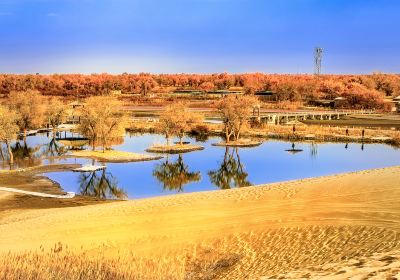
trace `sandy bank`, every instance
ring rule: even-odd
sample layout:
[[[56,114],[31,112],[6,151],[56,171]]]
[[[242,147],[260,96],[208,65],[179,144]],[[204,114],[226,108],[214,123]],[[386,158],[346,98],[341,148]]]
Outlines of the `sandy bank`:
[[[75,157],[79,157],[95,159],[104,162],[133,162],[142,161],[157,160],[163,157],[136,153],[120,151],[110,150],[106,150],[105,152],[99,151],[79,150],[77,151],[72,151],[72,155]]]
[[[81,166],[78,164],[53,164],[49,165],[39,166],[16,170],[6,171],[0,172],[0,187],[13,188],[21,191],[43,193],[53,195],[65,195],[65,193],[62,189],[59,184],[42,175],[44,173],[70,171]],[[10,215],[10,211],[24,212],[28,209],[37,209],[54,208],[78,206],[105,202],[104,200],[88,197],[77,196],[68,199],[46,198],[29,195],[29,194],[5,192],[0,190],[0,219],[4,216]]]
[[[105,252],[110,257],[131,251],[140,256],[156,256],[166,252],[170,257],[183,248],[197,247],[196,253],[189,265],[190,273],[212,273],[214,278],[238,279],[286,275],[294,271],[304,271],[331,263],[341,263],[354,258],[368,258],[375,253],[383,253],[400,249],[400,167],[387,168],[311,179],[229,190],[177,195],[164,197],[63,209],[34,210],[9,215],[0,219],[0,250],[17,252],[22,250],[53,247],[55,243],[61,242],[77,253],[82,247],[92,253]],[[207,260],[216,255],[226,261],[222,269],[214,263],[204,272],[197,265],[196,260]]]

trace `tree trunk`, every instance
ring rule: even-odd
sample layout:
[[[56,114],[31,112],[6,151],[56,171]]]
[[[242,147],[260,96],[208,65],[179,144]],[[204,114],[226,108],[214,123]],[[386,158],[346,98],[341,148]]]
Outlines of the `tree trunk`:
[[[237,132],[236,137],[236,141],[238,141],[240,137],[240,128]]]
[[[0,144],[0,154],[3,161],[4,161],[5,157],[4,159],[4,156],[1,143]]]
[[[225,133],[226,143],[229,143],[230,139],[229,140],[230,137],[229,132],[227,126],[225,129]]]
[[[9,141],[6,141],[7,148],[8,150],[9,156],[10,160],[9,158],[9,163],[12,164],[14,163],[14,160],[11,148]]]
[[[106,146],[106,142],[104,136],[102,141],[103,145],[103,153],[105,153]]]
[[[28,129],[24,128],[23,133],[23,140],[26,145],[27,134],[27,130]]]
[[[57,132],[57,127],[55,126],[53,126],[53,132],[52,130],[53,138],[56,138]]]
[[[184,137],[180,136],[180,145],[183,145],[183,138]]]

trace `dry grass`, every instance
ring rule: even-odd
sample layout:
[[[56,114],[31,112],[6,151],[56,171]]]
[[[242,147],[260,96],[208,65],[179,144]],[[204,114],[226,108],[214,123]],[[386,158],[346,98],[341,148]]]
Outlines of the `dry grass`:
[[[120,254],[116,257],[107,255],[107,250],[98,251],[94,254],[83,252],[78,253],[70,251],[58,242],[51,251],[46,253],[42,248],[40,252],[11,253],[0,255],[0,279],[17,280],[17,279],[32,280],[65,279],[95,279],[99,280],[118,279],[161,279],[170,280],[209,279],[214,279],[234,266],[241,259],[238,255],[225,252],[225,248],[198,245],[189,249],[184,249],[161,256],[150,258],[139,257],[133,252]]]
[[[75,157],[79,157],[90,158],[105,162],[125,162],[144,161],[160,159],[162,157],[158,157],[144,154],[140,154],[129,152],[110,150],[106,150],[105,152],[96,150],[97,151],[83,150],[77,151],[72,151],[72,155]]]
[[[29,280],[70,279],[95,279],[99,280],[118,279],[184,279],[184,264],[182,260],[160,259],[154,260],[137,258],[133,255],[114,259],[109,258],[104,255],[91,256],[84,253],[78,254],[64,252],[43,254],[30,252],[23,254],[9,254],[1,256],[0,265],[0,279],[16,280],[19,279]]]

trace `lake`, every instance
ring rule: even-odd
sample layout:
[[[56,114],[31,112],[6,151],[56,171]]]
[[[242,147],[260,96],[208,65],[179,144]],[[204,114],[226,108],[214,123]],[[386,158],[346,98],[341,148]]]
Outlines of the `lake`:
[[[117,198],[126,195],[129,199],[144,198],[186,192],[192,192],[234,188],[239,187],[334,174],[359,170],[392,166],[400,164],[400,150],[394,147],[381,144],[331,143],[317,144],[310,142],[295,143],[294,150],[291,142],[272,140],[265,141],[262,145],[252,148],[230,148],[211,146],[222,140],[217,137],[212,137],[203,142],[199,142],[190,137],[184,140],[204,146],[204,150],[181,154],[165,155],[163,159],[153,161],[125,163],[106,163],[106,169],[102,171],[81,173],[73,172],[57,172],[44,174],[49,178],[59,183],[65,191],[70,191],[82,194],[106,198]],[[67,148],[47,134],[39,134],[28,137],[26,145],[21,140],[13,144],[13,148],[16,159],[16,167],[22,167],[42,164],[57,163],[69,163],[90,164],[94,161],[89,159],[57,157],[61,154],[68,153]],[[162,135],[148,134],[126,134],[123,142],[112,146],[117,150],[144,153],[146,148],[154,144],[166,142]],[[3,163],[2,167],[7,169],[7,165]]]

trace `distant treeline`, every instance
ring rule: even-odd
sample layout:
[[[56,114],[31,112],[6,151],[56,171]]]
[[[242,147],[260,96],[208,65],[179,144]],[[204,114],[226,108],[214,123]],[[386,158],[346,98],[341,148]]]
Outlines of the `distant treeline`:
[[[375,73],[370,75],[323,75],[319,76],[307,75],[289,75],[254,73],[242,74],[229,74],[225,73],[215,74],[129,74],[125,73],[120,75],[98,74],[84,75],[80,74],[26,75],[0,74],[0,94],[7,94],[16,91],[39,90],[43,95],[64,96],[84,96],[101,95],[116,91],[120,91],[125,94],[139,94],[146,95],[150,93],[167,93],[179,89],[207,91],[222,90],[240,90],[247,94],[253,94],[259,91],[273,91],[276,101],[299,101],[323,99],[333,99],[337,97],[343,97],[348,101],[343,103],[345,107],[360,108],[373,108],[380,109],[384,108],[383,97],[400,95],[400,75],[392,74]]]

